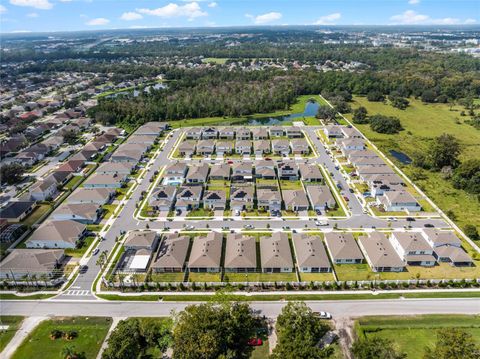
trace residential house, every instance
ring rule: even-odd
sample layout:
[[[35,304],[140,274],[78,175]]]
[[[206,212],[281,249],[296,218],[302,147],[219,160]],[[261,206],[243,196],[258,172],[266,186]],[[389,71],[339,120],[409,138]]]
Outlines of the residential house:
[[[8,255],[0,264],[0,278],[6,280],[19,280],[27,275],[30,276],[36,275],[39,280],[42,276],[46,276],[46,278],[51,278],[58,274],[65,258],[63,249],[44,250],[46,249],[13,249]]]
[[[202,139],[206,140],[209,139],[217,139],[218,135],[218,131],[216,128],[212,127],[208,127],[202,130]]]
[[[197,143],[196,149],[196,153],[200,155],[207,156],[212,156],[215,151],[215,142],[212,140],[199,140]]]
[[[168,165],[165,170],[163,174],[163,184],[168,185],[179,185],[183,183],[185,179],[188,170],[188,166],[184,163],[178,161]]]
[[[269,128],[270,138],[275,137],[280,137],[284,136],[284,127],[278,126],[274,126]]]
[[[127,179],[127,175],[109,174],[103,174],[95,173],[87,179],[83,184],[83,187],[88,188],[113,188],[118,189],[123,187]]]
[[[307,211],[309,207],[308,199],[305,193],[302,188],[302,190],[283,190],[282,193],[283,199],[285,206],[285,210],[296,211]]]
[[[61,136],[51,136],[41,142],[41,143],[46,146],[51,150],[49,151],[54,151],[58,149],[64,142],[64,138]]]
[[[366,182],[372,177],[377,175],[394,174],[396,173],[388,166],[382,165],[380,166],[364,166],[357,168],[356,172],[362,181]]]
[[[27,248],[67,249],[68,248],[72,249],[76,247],[79,240],[81,240],[85,234],[86,230],[86,225],[77,221],[67,220],[62,220],[58,221],[54,220],[48,220],[41,224],[33,233],[25,243]]]
[[[119,262],[120,263],[117,269],[120,272],[129,272],[142,273],[147,272],[148,268],[149,268],[153,253],[156,249],[158,245],[159,237],[157,233],[153,231],[140,231],[136,230],[128,233],[124,243],[125,251]]]
[[[342,127],[337,125],[328,125],[324,127],[323,130],[325,134],[328,138],[343,138],[343,136]]]
[[[276,179],[275,166],[273,162],[273,161],[260,160],[255,163],[255,176],[256,178],[267,179],[271,180]]]
[[[384,233],[378,232],[373,232],[366,236],[359,236],[358,243],[363,252],[368,263],[374,272],[400,272],[405,270],[405,264],[393,247],[392,245]]]
[[[430,266],[435,266],[436,260],[433,254],[433,249],[423,236],[419,233],[413,232],[393,232],[389,238],[393,247],[400,257],[409,265]]]
[[[189,259],[188,267],[190,272],[206,272],[211,273],[220,272],[220,265],[221,261],[223,237],[221,233],[215,232],[211,232],[204,236],[199,236],[194,239]]]
[[[284,180],[290,180],[294,181],[299,179],[299,171],[298,167],[296,163],[292,161],[285,161],[277,164],[278,174],[279,179]]]
[[[168,128],[168,124],[164,122],[155,122],[151,121],[144,124],[137,129],[134,134],[137,135],[145,135],[156,136],[158,137],[162,132]]]
[[[251,129],[252,136],[254,141],[263,140],[267,140],[268,138],[268,132],[267,128],[263,127],[255,127]]]
[[[202,128],[189,128],[185,133],[185,135],[186,139],[195,140],[200,140],[202,137]]]
[[[457,237],[453,231],[443,231],[435,229],[424,229],[421,233],[422,235],[433,249],[434,251],[433,255],[434,255],[438,262],[447,262],[454,266],[472,266],[474,263],[470,256],[465,252],[461,246],[462,244],[461,240]]]
[[[147,149],[149,149],[154,145],[157,140],[157,135],[142,135],[134,133],[126,140],[126,143],[131,144],[143,144],[147,145]]]
[[[327,273],[332,271],[330,263],[324,246],[320,237],[318,236],[309,236],[305,234],[296,233],[292,234],[292,239],[298,271],[304,273]]]
[[[388,175],[376,175],[369,178],[367,182],[370,192],[372,197],[382,196],[386,191],[400,191],[405,188],[405,184],[402,178],[395,174]]]
[[[422,208],[415,198],[408,192],[404,190],[398,191],[388,191],[383,193],[383,195],[378,197],[377,200],[378,205],[383,206],[384,210],[388,212],[393,211],[393,212],[400,211],[417,212],[422,210]]]
[[[254,192],[253,187],[249,186],[240,186],[236,187],[232,187],[230,195],[230,209],[235,210],[241,211],[246,210],[253,208]]]
[[[312,206],[315,211],[323,211],[329,209],[333,209],[337,206],[335,199],[332,194],[328,186],[324,185],[309,185],[305,187],[307,192],[308,197]]]
[[[250,236],[245,236],[240,233],[231,233],[227,234],[224,265],[225,272],[244,273],[248,273],[255,272],[257,268],[256,241],[254,237]]]
[[[293,127],[295,126],[289,127],[286,127],[285,133],[288,138],[300,138],[304,137],[303,134],[302,130],[298,127]]]
[[[215,164],[211,166],[210,170],[209,179],[212,180],[222,180],[226,181],[230,179],[230,175],[231,169],[229,165],[224,163],[220,163],[222,164]]]
[[[224,127],[219,129],[219,134],[218,132],[219,139],[228,140],[233,140],[235,136],[235,132],[233,128],[231,127]]]
[[[76,173],[81,172],[82,169],[85,164],[85,160],[68,160],[68,161],[64,163],[57,168],[58,171],[62,171]]]
[[[304,139],[295,139],[290,142],[291,149],[293,154],[296,155],[308,155],[310,152],[310,148],[307,141]]]
[[[254,141],[253,144],[253,150],[255,155],[257,156],[261,156],[263,155],[271,152],[270,141],[266,140],[260,140],[258,141]]]
[[[363,138],[362,134],[356,129],[350,126],[342,126],[341,129],[341,131],[344,137],[347,138]]]
[[[190,166],[186,177],[185,180],[186,183],[192,185],[202,184],[206,183],[209,170],[209,167],[207,163],[203,163],[202,165],[194,166]]]
[[[299,167],[300,175],[301,175],[301,179],[304,183],[307,182],[307,183],[314,182],[323,182],[324,179],[319,167],[316,165],[301,164],[297,167]]]
[[[52,219],[60,221],[69,220],[75,221],[86,224],[93,224],[98,222],[100,218],[103,211],[100,205],[92,203],[76,204],[64,203],[54,210],[51,216]]]
[[[115,190],[111,188],[90,188],[92,189],[84,188],[77,188],[71,195],[67,197],[67,203],[73,204],[82,203],[92,203],[102,205],[109,203],[112,198],[113,198],[115,194]]]
[[[350,151],[360,151],[365,149],[365,142],[363,139],[357,138],[345,138],[343,139],[339,139],[336,141],[336,145],[341,151],[343,155],[347,155]]]
[[[260,240],[261,266],[264,273],[290,273],[294,271],[293,259],[287,234],[283,232],[276,232],[269,236],[262,236]]]
[[[51,178],[49,179],[41,180],[33,184],[29,189],[30,199],[37,201],[44,201],[52,199],[58,194],[57,185],[56,181]]]
[[[177,192],[177,188],[174,186],[165,185],[167,186],[158,186],[153,190],[151,195],[148,199],[149,206],[151,206],[154,210],[165,211],[170,211],[173,207],[173,206]]]
[[[351,233],[329,232],[324,234],[325,244],[331,259],[334,264],[358,264],[363,262],[364,258],[363,254],[360,250],[356,241]]]
[[[178,149],[180,156],[186,157],[190,157],[195,153],[196,149],[196,142],[194,141],[184,141],[182,142],[181,142],[178,148]]]
[[[216,154],[222,156],[231,154],[233,150],[233,146],[232,142],[228,141],[217,141],[216,146]]]
[[[225,210],[226,208],[226,192],[223,190],[207,190],[204,195],[203,198],[203,207],[207,209],[216,210]]]
[[[249,182],[253,180],[253,168],[251,163],[243,162],[236,162],[232,167],[232,180],[236,182]]]
[[[378,156],[378,154],[371,150],[367,149],[365,150],[358,150],[346,151],[345,156],[348,160],[351,164],[352,163],[351,161],[356,158],[362,157],[373,158],[377,158]]]
[[[431,247],[435,249],[442,246],[452,246],[456,247],[461,248],[461,240],[457,237],[453,231],[442,231],[435,229],[431,229],[425,228],[427,229],[423,229],[422,234]]]
[[[444,262],[449,263],[453,266],[458,267],[474,266],[474,263],[471,257],[461,248],[453,246],[442,246],[435,249],[434,254],[438,262]]]
[[[33,210],[36,202],[34,201],[9,201],[5,207],[0,209],[0,219],[6,220],[10,223],[17,223],[21,221],[27,217]]]
[[[251,134],[250,129],[246,128],[240,128],[236,129],[236,138],[237,142],[240,141],[249,141],[251,138]]]
[[[203,190],[202,186],[182,186],[177,191],[175,207],[176,210],[187,211],[198,209],[200,205],[200,201],[202,197]]]
[[[116,163],[110,162],[103,162],[105,163],[101,163],[99,167],[95,170],[95,173],[100,174],[115,174],[121,176],[126,176],[130,175],[134,167],[131,163],[124,163],[120,162]]]
[[[73,176],[72,172],[54,170],[51,174],[46,177],[45,180],[52,180],[56,182],[58,187],[64,186]]]
[[[288,155],[290,152],[290,145],[288,140],[282,139],[273,139],[271,142],[272,146],[272,150],[275,155],[279,155],[284,156]]]
[[[270,211],[280,211],[281,207],[282,199],[280,191],[278,189],[268,188],[257,188],[257,208]]]
[[[160,238],[157,232],[148,230],[134,230],[128,232],[124,241],[124,246],[126,250],[133,250],[146,249],[150,251],[155,251],[157,247]]]
[[[240,140],[237,139],[236,143],[235,141],[235,151],[237,154],[244,155],[248,155],[251,153],[252,143],[250,140]]]
[[[168,234],[164,236],[161,242],[155,259],[151,266],[153,272],[166,273],[182,272],[183,271],[190,243],[190,238],[187,236],[180,236],[176,233],[174,234]]]

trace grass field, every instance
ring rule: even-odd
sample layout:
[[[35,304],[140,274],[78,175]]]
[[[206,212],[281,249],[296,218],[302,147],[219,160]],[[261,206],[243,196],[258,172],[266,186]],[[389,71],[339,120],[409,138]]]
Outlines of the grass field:
[[[39,204],[23,221],[22,219],[21,224],[28,226],[32,226],[34,224],[44,215],[51,209],[51,206],[47,204]]]
[[[446,104],[425,104],[418,100],[410,99],[410,106],[405,110],[399,110],[387,104],[376,102],[370,102],[364,97],[354,96],[353,108],[364,105],[370,115],[379,113],[385,115],[398,117],[401,121],[402,125],[405,130],[395,135],[380,134],[372,131],[368,125],[357,125],[360,130],[373,142],[422,189],[444,211],[452,210],[454,219],[462,227],[468,223],[480,225],[480,203],[476,197],[453,187],[450,181],[443,179],[440,174],[421,170],[422,175],[427,177],[422,180],[416,180],[412,173],[418,170],[402,164],[389,154],[389,150],[395,150],[403,152],[411,157],[414,153],[425,151],[428,147],[431,139],[444,133],[452,134],[459,140],[462,146],[462,152],[461,159],[474,158],[480,158],[480,131],[476,130],[463,122],[467,117],[460,117],[460,112],[463,108]]]
[[[73,346],[77,352],[84,352],[86,358],[95,358],[101,346],[111,324],[111,318],[87,318],[77,317],[75,318],[62,318],[47,320],[39,324],[30,334],[19,347],[14,354],[12,358],[17,359],[31,358],[42,359],[61,358],[62,350],[65,346]],[[73,330],[77,332],[78,336],[72,340],[67,340],[62,338],[54,340],[50,339],[49,334],[54,329],[60,330],[64,332]]]
[[[155,282],[182,282],[184,277],[184,272],[180,272],[176,273],[155,273],[151,274],[151,280]]]
[[[225,64],[228,59],[229,58],[216,58],[208,57],[210,58],[206,58],[202,59],[202,62],[205,63],[213,63],[222,65]]]
[[[462,328],[474,336],[477,344],[480,344],[480,316],[446,315],[424,315],[426,316],[398,317],[394,316],[386,317],[367,317],[359,319],[356,323],[357,334],[360,338],[365,337],[377,336],[391,340],[397,345],[399,350],[407,354],[407,359],[422,359],[425,347],[434,345],[436,339],[435,334],[435,330],[442,328]]]
[[[83,181],[84,177],[82,176],[74,176],[65,184],[64,189],[72,190],[74,188],[80,183]]]
[[[24,318],[20,316],[0,316],[0,325],[8,326],[8,329],[0,331],[0,352],[4,351],[3,350],[13,337],[20,326],[22,321]]]
[[[333,275],[333,273],[304,273],[300,272],[300,281],[306,282],[315,281],[323,282],[324,281],[334,281],[335,279]]]
[[[188,276],[188,281],[191,282],[220,282],[221,280],[221,274],[219,273],[198,273],[190,272]]]
[[[74,257],[82,257],[95,239],[95,237],[90,236],[85,238],[83,242],[81,247],[73,249],[66,249],[65,252],[66,255]]]
[[[297,281],[295,273],[235,273],[224,273],[224,281],[237,282],[276,282]]]

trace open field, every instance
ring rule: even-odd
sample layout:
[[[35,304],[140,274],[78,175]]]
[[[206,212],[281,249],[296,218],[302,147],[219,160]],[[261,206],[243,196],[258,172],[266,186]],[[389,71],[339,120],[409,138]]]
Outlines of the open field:
[[[387,104],[376,102],[370,102],[364,97],[354,96],[353,107],[364,106],[370,115],[379,113],[384,115],[393,116],[400,118],[404,130],[395,135],[380,134],[372,131],[368,125],[355,125],[373,142],[423,190],[444,211],[451,211],[456,222],[462,227],[468,223],[480,225],[480,203],[474,195],[470,195],[463,191],[453,188],[451,182],[442,178],[440,174],[423,170],[419,170],[426,179],[416,180],[413,172],[419,172],[408,165],[403,165],[389,154],[389,150],[395,150],[406,154],[411,157],[416,152],[426,150],[431,139],[444,133],[453,134],[460,142],[463,148],[461,159],[474,158],[480,158],[480,132],[464,122],[464,118],[460,116],[461,107],[447,104],[425,104],[418,100],[410,99],[410,106],[405,110],[399,110]]]
[[[111,318],[85,318],[77,317],[75,318],[62,318],[47,320],[39,324],[18,348],[12,358],[16,359],[31,358],[42,359],[61,358],[62,350],[65,346],[73,346],[77,352],[84,353],[86,358],[95,358],[101,346],[111,324]],[[63,332],[72,331],[76,331],[78,336],[72,340],[68,340],[61,338],[53,340],[49,338],[51,330],[59,330]]]
[[[400,351],[405,352],[408,359],[420,359],[423,355],[425,346],[433,346],[435,342],[435,330],[442,328],[462,328],[472,335],[473,335],[477,343],[480,344],[480,316],[446,315],[424,315],[426,316],[398,317],[394,316],[384,317],[367,317],[359,319],[356,323],[357,336],[364,337],[378,336],[389,339],[396,343]]]
[[[6,346],[10,341],[13,337],[19,328],[24,318],[20,316],[2,316],[0,319],[0,325],[8,326],[8,329],[0,331],[0,352],[2,352]]]

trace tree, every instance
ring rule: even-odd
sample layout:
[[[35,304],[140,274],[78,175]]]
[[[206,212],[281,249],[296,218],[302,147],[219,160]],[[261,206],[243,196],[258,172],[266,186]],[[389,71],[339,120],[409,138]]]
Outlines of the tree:
[[[390,134],[398,133],[402,128],[400,121],[397,117],[386,116],[378,114],[377,115],[371,116],[369,122],[370,122],[370,126],[372,130],[379,133]]]
[[[23,177],[25,170],[23,166],[17,163],[10,163],[12,164],[7,164],[2,166],[0,170],[0,174],[1,182],[3,185],[5,183],[11,185],[19,183],[23,178]]]
[[[476,158],[477,159],[469,159],[464,162],[457,167],[454,172],[452,177],[452,181],[455,188],[464,190],[470,193],[475,194],[480,194],[480,159]]]
[[[352,348],[352,352],[356,359],[402,359],[406,358],[406,354],[398,352],[394,346],[394,343],[390,340],[374,336],[374,337],[358,340],[353,344]]]
[[[473,336],[462,329],[456,328],[445,328],[437,331],[437,340],[433,348],[427,347],[424,355],[424,359],[480,359],[480,347],[475,342]]]
[[[426,103],[431,103],[435,102],[436,98],[436,95],[434,91],[429,89],[428,89],[424,91],[423,92],[421,96],[421,100]]]
[[[364,124],[368,123],[367,113],[367,109],[365,107],[361,106],[360,106],[353,111],[353,122],[357,124]]]
[[[62,348],[62,357],[65,359],[84,359],[86,358],[85,353],[79,353],[75,350],[75,346],[74,346],[67,345]]]
[[[409,104],[408,98],[407,100],[406,98],[396,95],[392,95],[388,97],[393,107],[403,110],[407,108]]]
[[[282,310],[281,314],[278,316],[276,325],[277,339],[277,345],[273,351],[271,359],[303,359],[326,358],[332,354],[332,349],[319,349],[316,345],[321,337],[329,330],[329,326],[314,316],[311,309],[302,302],[289,302]]]
[[[141,334],[140,321],[137,319],[121,320],[108,339],[108,346],[102,354],[102,359],[136,359],[144,346],[145,346],[145,341]]]
[[[459,163],[458,157],[461,151],[459,142],[453,135],[447,134],[442,134],[434,139],[427,153],[427,158],[430,163],[432,168],[439,170],[445,166],[450,166],[453,168],[457,167]]]
[[[479,234],[476,226],[471,224],[468,224],[464,226],[464,232],[466,236],[473,240],[478,240],[480,239],[480,235]]]
[[[64,136],[63,134],[64,140],[64,141],[71,145],[75,144],[76,143],[78,139],[78,135],[76,131],[72,130],[68,130],[70,131],[65,132]]]
[[[336,115],[336,111],[332,108],[328,106],[320,106],[317,111],[317,118],[324,119],[328,121],[331,121],[335,119]]]
[[[382,102],[385,100],[385,96],[379,91],[375,90],[373,90],[367,93],[367,97],[368,101],[373,102]]]
[[[258,320],[252,313],[248,305],[244,303],[237,303],[225,302],[216,304],[210,303],[189,306],[176,317],[173,333],[173,359],[191,359],[202,358],[206,359],[223,358],[249,358],[251,349],[248,345],[248,339],[252,337],[258,324]]]

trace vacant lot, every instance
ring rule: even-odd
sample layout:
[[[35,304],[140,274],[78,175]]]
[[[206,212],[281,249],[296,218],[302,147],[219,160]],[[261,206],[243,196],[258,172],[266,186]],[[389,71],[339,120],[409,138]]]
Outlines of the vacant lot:
[[[8,329],[0,331],[0,352],[4,351],[3,350],[13,337],[20,326],[22,321],[24,318],[20,316],[2,316],[0,319],[0,324],[3,326],[8,326]]]
[[[480,203],[476,197],[465,192],[454,188],[448,180],[444,180],[440,174],[425,171],[421,171],[426,178],[421,180],[416,180],[412,173],[412,166],[402,164],[389,154],[389,150],[396,150],[411,156],[416,152],[421,152],[427,149],[431,139],[444,133],[453,134],[461,143],[463,149],[461,159],[480,158],[480,132],[464,122],[467,117],[461,117],[460,112],[463,108],[446,104],[426,104],[414,99],[410,99],[410,106],[405,110],[399,110],[387,104],[376,102],[370,102],[364,97],[354,96],[353,107],[364,106],[370,115],[381,114],[400,118],[404,130],[395,135],[379,134],[372,131],[368,125],[357,125],[359,129],[383,151],[394,163],[405,171],[415,182],[421,188],[428,194],[443,211],[452,211],[454,219],[461,226],[469,223],[480,225]]]
[[[74,347],[77,352],[84,353],[86,358],[95,358],[102,344],[111,324],[111,318],[87,318],[80,317],[76,318],[63,318],[48,320],[41,323],[25,340],[13,355],[13,359],[33,358],[38,359],[42,359],[61,358],[63,348],[66,346]],[[51,330],[59,330],[63,332],[73,331],[77,331],[77,337],[71,340],[61,338],[53,340],[49,338]]]
[[[433,346],[435,342],[435,330],[442,328],[463,328],[468,332],[473,335],[476,341],[480,344],[480,316],[444,315],[425,315],[427,316],[395,317],[397,316],[383,317],[367,317],[359,319],[356,323],[357,336],[364,337],[378,336],[383,338],[387,338],[395,342],[399,349],[407,354],[407,359],[419,359],[423,357],[424,349],[427,346]]]

